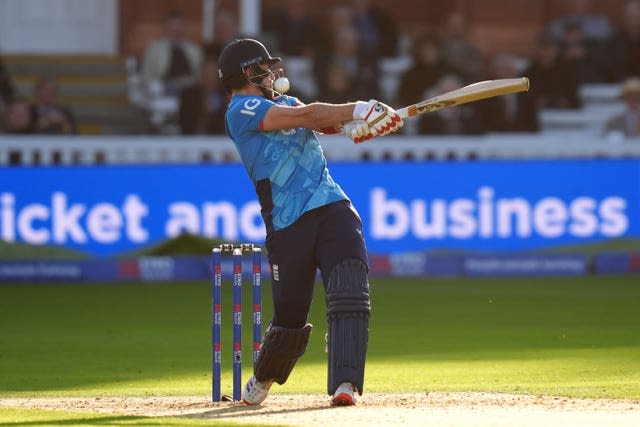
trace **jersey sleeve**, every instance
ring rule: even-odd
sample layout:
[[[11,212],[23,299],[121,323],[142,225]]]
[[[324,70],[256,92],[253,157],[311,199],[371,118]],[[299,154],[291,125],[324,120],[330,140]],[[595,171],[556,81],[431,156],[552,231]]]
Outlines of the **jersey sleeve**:
[[[260,131],[264,117],[269,108],[275,104],[271,101],[262,97],[245,97],[230,105],[227,115],[227,122],[229,134],[233,137],[242,135],[248,132],[253,132]]]
[[[301,100],[300,102],[299,98],[287,95],[281,95],[276,98],[275,99],[274,101],[279,104],[291,106],[301,106],[305,105]]]

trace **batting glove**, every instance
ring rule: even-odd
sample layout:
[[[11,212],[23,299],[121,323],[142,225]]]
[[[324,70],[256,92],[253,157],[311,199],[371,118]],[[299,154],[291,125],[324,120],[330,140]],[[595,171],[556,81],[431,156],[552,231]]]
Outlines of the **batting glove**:
[[[343,128],[345,135],[352,139],[355,144],[359,144],[363,142],[373,138],[374,136],[371,132],[371,130],[368,123],[362,119],[358,119],[344,123]]]
[[[394,109],[383,103],[373,99],[368,102],[358,101],[353,111],[353,115],[354,119],[362,119],[368,123],[373,136],[383,136],[398,130],[404,123],[402,119]]]

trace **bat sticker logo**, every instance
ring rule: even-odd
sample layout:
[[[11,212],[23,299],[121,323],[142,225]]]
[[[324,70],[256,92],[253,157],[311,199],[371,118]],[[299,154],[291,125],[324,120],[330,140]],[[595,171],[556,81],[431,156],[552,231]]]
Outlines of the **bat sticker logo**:
[[[447,100],[449,101],[444,101],[429,103],[423,106],[417,107],[416,110],[418,114],[434,111],[447,107],[455,105],[455,101],[453,100]]]

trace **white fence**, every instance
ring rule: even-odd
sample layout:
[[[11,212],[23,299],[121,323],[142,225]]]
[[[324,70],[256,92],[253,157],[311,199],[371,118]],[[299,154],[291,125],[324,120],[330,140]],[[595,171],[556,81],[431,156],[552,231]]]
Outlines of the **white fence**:
[[[640,140],[596,137],[590,134],[558,131],[538,134],[494,134],[476,137],[426,137],[390,136],[355,145],[343,136],[321,136],[321,143],[329,161],[461,160],[515,158],[521,159],[586,158],[640,158]],[[72,137],[0,135],[0,165],[146,164],[239,162],[235,148],[229,139],[222,136],[208,137],[154,136],[76,136]]]

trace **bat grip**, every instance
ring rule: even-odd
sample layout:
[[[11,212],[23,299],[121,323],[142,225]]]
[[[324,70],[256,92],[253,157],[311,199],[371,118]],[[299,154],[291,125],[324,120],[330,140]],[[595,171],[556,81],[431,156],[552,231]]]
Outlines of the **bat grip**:
[[[402,108],[396,110],[396,111],[399,116],[403,119],[409,117],[408,107],[404,107]]]

